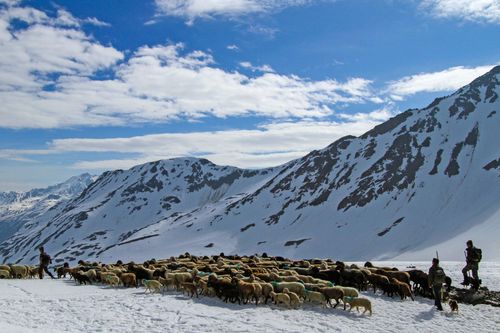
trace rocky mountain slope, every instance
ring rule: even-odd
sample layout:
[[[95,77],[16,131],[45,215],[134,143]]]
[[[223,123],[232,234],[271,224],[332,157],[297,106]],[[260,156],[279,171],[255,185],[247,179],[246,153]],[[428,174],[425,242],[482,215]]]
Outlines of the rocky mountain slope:
[[[410,258],[416,253],[420,259],[430,259],[437,249],[443,259],[461,260],[465,238],[474,238],[483,249],[486,260],[499,251],[500,247],[492,235],[500,232],[500,98],[500,65],[450,96],[439,98],[425,108],[407,110],[359,137],[343,137],[325,148],[275,168],[250,170],[215,165],[205,159],[183,158],[146,163],[125,171],[119,170],[104,173],[76,198],[63,205],[58,205],[32,222],[26,224],[15,234],[0,244],[0,262],[36,261],[36,246],[44,245],[58,262],[86,258],[110,261],[120,258],[139,260],[182,253],[248,253],[265,252],[293,257],[330,257],[350,260]]]

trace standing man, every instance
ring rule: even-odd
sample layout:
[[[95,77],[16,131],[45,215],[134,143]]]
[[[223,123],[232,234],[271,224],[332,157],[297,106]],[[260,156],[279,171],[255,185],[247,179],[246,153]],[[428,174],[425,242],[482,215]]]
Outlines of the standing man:
[[[39,247],[40,254],[39,259],[40,263],[39,268],[39,278],[43,280],[43,274],[44,270],[53,280],[54,278],[54,277],[50,271],[48,269],[48,265],[53,262],[52,261],[50,256],[45,252],[43,246]]]
[[[472,277],[479,283],[478,271],[479,267],[479,263],[482,258],[482,250],[475,247],[474,248],[472,240],[468,240],[466,243],[467,247],[465,251],[466,261],[466,265],[462,271],[464,279],[461,285],[468,285],[469,283],[468,271],[472,270]]]
[[[433,292],[435,301],[435,305],[438,311],[443,311],[441,300],[441,292],[443,284],[445,281],[446,276],[443,269],[439,265],[439,259],[433,257],[432,265],[429,270],[428,276],[428,280],[429,286]]]

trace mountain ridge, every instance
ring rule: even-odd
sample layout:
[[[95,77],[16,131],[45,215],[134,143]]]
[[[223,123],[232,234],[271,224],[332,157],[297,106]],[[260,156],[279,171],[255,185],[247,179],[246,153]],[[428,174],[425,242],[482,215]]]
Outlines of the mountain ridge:
[[[110,171],[101,175],[78,196],[62,207],[54,208],[0,244],[0,257],[4,261],[36,260],[35,247],[44,244],[59,262],[80,259],[116,260],[125,253],[132,259],[141,260],[153,257],[168,256],[188,251],[192,253],[246,253],[265,252],[290,256],[328,256],[354,260],[395,258],[419,252],[422,257],[432,248],[450,239],[457,239],[456,244],[444,250],[452,258],[463,245],[460,238],[481,226],[499,230],[500,194],[499,177],[500,169],[498,101],[500,65],[448,96],[437,98],[424,109],[408,109],[358,137],[346,136],[321,149],[276,167],[258,170],[248,170],[227,166],[218,166],[205,159],[181,158],[146,163],[127,170]],[[479,233],[477,237],[485,240],[485,253],[498,250],[488,235]]]

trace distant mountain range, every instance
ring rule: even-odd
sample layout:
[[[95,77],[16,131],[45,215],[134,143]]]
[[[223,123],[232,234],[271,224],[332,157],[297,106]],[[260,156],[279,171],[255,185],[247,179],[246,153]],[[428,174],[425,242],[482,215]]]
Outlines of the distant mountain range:
[[[181,158],[151,162],[130,169],[105,172],[76,197],[57,205],[33,218],[0,244],[0,262],[35,262],[37,257],[36,247],[43,244],[58,262],[91,259],[106,261],[168,257],[188,251],[195,254],[226,252],[243,254],[264,253],[294,257],[328,257],[349,260],[404,258],[430,260],[437,249],[445,260],[462,260],[465,240],[472,237],[483,250],[484,259],[500,259],[500,246],[497,239],[500,229],[500,105],[499,93],[500,65],[451,95],[439,98],[423,109],[410,109],[381,124],[359,137],[350,136],[339,139],[327,147],[277,167],[258,170],[244,170],[227,166],[218,166],[205,159]]]
[[[38,217],[54,206],[77,196],[91,183],[97,178],[87,173],[79,176],[72,177],[65,182],[44,188],[35,189],[25,192],[0,192],[0,243],[12,235],[25,223],[34,221]]]

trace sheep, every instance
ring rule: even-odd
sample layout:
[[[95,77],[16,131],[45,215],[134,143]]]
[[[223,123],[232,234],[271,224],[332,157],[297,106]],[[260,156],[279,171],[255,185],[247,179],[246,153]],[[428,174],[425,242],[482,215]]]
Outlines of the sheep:
[[[33,279],[37,277],[39,272],[39,268],[37,267],[28,267],[28,274],[29,278]]]
[[[232,284],[236,285],[238,288],[240,292],[241,297],[244,304],[247,304],[250,298],[250,297],[254,297],[257,306],[258,302],[258,297],[261,296],[256,293],[256,284],[242,281],[236,278],[232,278]],[[262,288],[260,288],[261,292]]]
[[[152,280],[154,271],[149,270],[143,267],[142,267],[132,263],[128,265],[128,271],[135,274],[136,278],[136,286],[137,288],[139,284],[143,279]]]
[[[9,265],[0,265],[0,270],[4,270],[9,271],[9,275],[11,270]]]
[[[353,297],[359,297],[359,293],[357,289],[351,287],[337,286],[337,287],[342,289],[344,293],[344,296]]]
[[[105,284],[108,283],[109,283],[109,279],[113,277],[119,277],[114,274],[115,273],[107,272],[100,272],[99,274],[101,282]]]
[[[386,276],[373,273],[367,277],[369,282],[373,287],[374,294],[376,291],[377,287],[381,289],[386,285],[390,284],[389,283],[389,279]]]
[[[410,288],[408,284],[401,282],[398,280],[394,278],[390,278],[390,282],[395,285],[397,285],[399,289],[399,293],[402,300],[406,298],[406,297],[410,297],[414,302],[414,298]]]
[[[170,278],[165,278],[159,277],[158,280],[162,284],[164,289],[166,289],[168,291],[169,286],[171,286],[173,289],[175,285],[175,282],[173,278],[169,277]]]
[[[0,278],[10,278],[10,271],[4,269],[0,269]]]
[[[75,285],[77,281],[81,286],[81,284],[85,284],[86,286],[87,282],[90,284],[91,284],[91,282],[88,276],[82,273],[84,272],[80,271],[74,274],[75,281]]]
[[[264,299],[264,304],[267,304],[268,299],[271,298],[270,294],[274,289],[273,290],[273,286],[271,283],[263,282],[256,282],[260,285],[261,289],[261,294]]]
[[[352,297],[345,296],[343,299],[344,307],[344,311],[346,308],[346,304],[350,305],[349,311],[351,311],[354,306],[357,310],[359,313],[359,307],[363,307],[364,309],[363,315],[367,311],[369,311],[371,317],[372,313],[372,308],[370,300],[366,298]]]
[[[26,278],[28,275],[28,271],[27,266],[21,265],[11,265],[10,268],[11,273],[12,277],[17,278]]]
[[[283,303],[284,304],[289,308],[290,308],[290,296],[284,293],[277,293],[273,291],[270,294],[270,295],[272,299],[275,303],[276,305],[279,304]]]
[[[386,276],[386,277],[391,278],[391,277],[396,279],[400,281],[401,282],[407,283],[409,286],[410,282],[410,274],[406,272],[398,271],[388,271],[380,269],[377,269],[375,273]]]
[[[240,293],[238,287],[232,284],[230,280],[222,279],[218,279],[216,274],[209,276],[207,287],[212,287],[215,291],[217,296],[222,299],[224,297],[223,301],[227,303],[228,300],[233,303],[238,301],[238,304],[241,304]]]
[[[401,291],[398,285],[390,282],[388,284],[384,284],[380,286],[383,292],[382,294],[388,294],[386,295],[392,298],[394,295],[395,292],[401,296]]]
[[[297,275],[296,277],[302,281],[302,282],[307,283],[313,283],[315,282],[315,278],[311,277],[313,276],[303,275]]]
[[[200,293],[201,295],[205,295],[211,297],[215,296],[215,291],[212,287],[208,287],[208,277],[204,277],[196,276],[194,280],[194,283],[199,287],[201,291]],[[164,279],[167,284],[167,279],[160,278],[161,282]]]
[[[161,291],[162,286],[160,282],[156,280],[151,280],[143,279],[142,282],[145,287],[146,287],[145,292],[145,294],[148,290],[152,293],[156,291],[159,292]]]
[[[88,277],[90,281],[95,281],[93,282],[97,281],[97,274],[95,269],[90,269],[84,273],[82,274],[84,274]]]
[[[433,294],[432,293],[432,292],[428,285],[428,274],[420,270],[411,270],[406,272],[410,275],[410,281],[413,282],[413,289],[415,293],[419,293],[424,296]]]
[[[185,272],[178,272],[176,273],[167,273],[166,275],[167,279],[169,277],[173,277],[176,288],[178,291],[180,288],[182,283],[187,282],[192,282],[192,277],[191,273]]]
[[[114,275],[108,275],[107,277],[107,281],[110,286],[113,286],[118,287],[118,286],[120,282],[120,278],[118,276]]]
[[[285,282],[304,282],[296,276],[294,275],[289,275],[287,276],[279,276],[279,280]]]
[[[312,291],[306,290],[306,300],[313,303],[318,303],[322,305],[322,307],[326,307],[327,303],[326,304],[326,299],[323,293],[315,291]]]
[[[319,268],[315,266],[313,266],[310,270],[310,275],[315,278],[317,278],[328,281],[336,285],[341,284],[342,280],[342,278],[341,274],[338,270],[334,269],[323,270],[319,270]]]
[[[367,278],[366,280],[365,274],[361,271],[357,269],[346,269],[341,266],[339,270],[342,278],[342,285],[351,286],[351,287],[355,287],[360,290],[364,290],[365,289]]]
[[[336,304],[332,307],[336,308],[344,296],[344,290],[340,287],[328,287],[320,289],[320,291],[324,296],[326,300],[327,303],[331,305],[331,301],[333,298],[336,302]]]
[[[183,292],[186,291],[189,297],[190,294],[191,299],[195,294],[198,299],[198,294],[197,287],[191,282],[185,282],[181,284],[181,286],[183,290]]]
[[[273,282],[272,284],[275,291],[278,292],[282,292],[284,288],[286,288],[295,293],[300,297],[305,298],[305,287],[302,283],[296,282]]]
[[[123,273],[120,277],[120,279],[125,287],[128,287],[137,286],[136,279],[136,277],[134,273]]]
[[[292,292],[289,291],[288,288],[284,288],[283,291],[283,293],[288,295],[290,299],[290,306],[293,308],[297,308],[300,306],[301,302],[299,297],[296,293]]]

